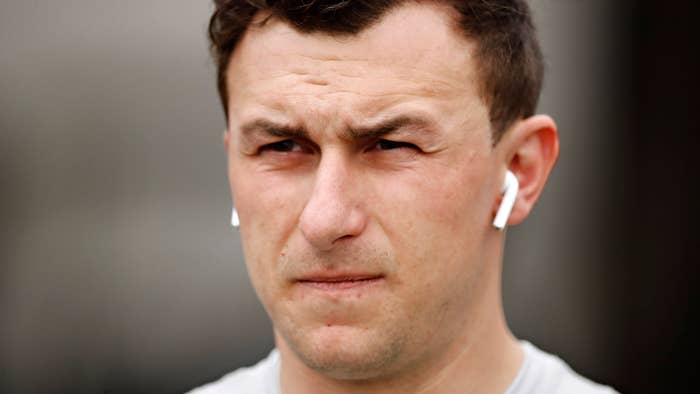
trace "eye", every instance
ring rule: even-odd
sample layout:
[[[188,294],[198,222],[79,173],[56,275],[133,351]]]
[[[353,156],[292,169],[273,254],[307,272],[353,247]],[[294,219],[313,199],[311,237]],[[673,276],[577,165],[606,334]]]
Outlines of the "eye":
[[[410,143],[398,141],[386,140],[382,139],[377,141],[376,144],[371,148],[377,150],[392,150],[402,148],[407,148],[415,150],[418,150],[418,147],[415,145]]]
[[[260,152],[268,151],[279,152],[288,152],[303,151],[302,147],[296,142],[293,140],[283,140],[277,142],[265,145],[260,148]]]

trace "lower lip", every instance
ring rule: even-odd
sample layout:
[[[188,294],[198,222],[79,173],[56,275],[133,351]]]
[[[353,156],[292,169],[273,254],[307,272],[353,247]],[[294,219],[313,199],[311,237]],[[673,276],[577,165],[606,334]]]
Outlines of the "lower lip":
[[[318,290],[329,292],[338,292],[363,289],[369,287],[379,284],[384,279],[381,277],[375,277],[377,278],[372,278],[353,280],[331,281],[299,281],[298,284]]]

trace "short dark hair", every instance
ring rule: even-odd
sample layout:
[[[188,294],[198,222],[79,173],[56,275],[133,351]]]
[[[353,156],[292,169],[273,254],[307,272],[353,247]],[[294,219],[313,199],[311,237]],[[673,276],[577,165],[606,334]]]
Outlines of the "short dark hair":
[[[467,37],[474,40],[477,46],[476,60],[480,94],[488,106],[494,142],[498,141],[507,128],[516,120],[534,114],[542,85],[543,73],[543,60],[526,0],[423,0],[451,6],[458,14],[457,26]],[[209,23],[209,34],[212,52],[216,63],[218,89],[225,112],[228,118],[228,95],[226,83],[226,71],[232,54],[239,40],[259,11],[266,11],[301,32],[325,32],[330,34],[353,35],[379,21],[390,9],[408,1],[422,1],[418,0],[214,0],[215,9]]]

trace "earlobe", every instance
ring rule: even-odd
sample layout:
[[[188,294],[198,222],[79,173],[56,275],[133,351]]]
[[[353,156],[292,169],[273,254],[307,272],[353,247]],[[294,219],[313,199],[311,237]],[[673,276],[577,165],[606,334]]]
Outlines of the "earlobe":
[[[514,225],[523,221],[531,212],[545,185],[559,154],[559,143],[556,125],[550,116],[542,115],[537,115],[522,120],[510,131],[511,135],[504,136],[507,141],[501,141],[506,143],[506,166],[517,178],[519,185],[519,190],[510,217],[507,222],[508,225]]]

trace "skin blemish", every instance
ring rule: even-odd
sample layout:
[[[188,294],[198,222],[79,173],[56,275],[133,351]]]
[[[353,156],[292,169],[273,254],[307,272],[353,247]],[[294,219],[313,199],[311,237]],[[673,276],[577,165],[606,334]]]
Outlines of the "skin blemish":
[[[330,85],[328,81],[324,79],[316,77],[308,77],[304,79],[304,82],[313,85],[321,86],[325,86]]]

